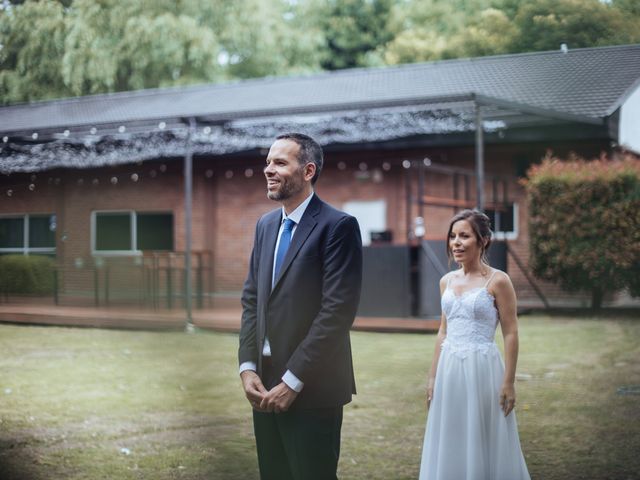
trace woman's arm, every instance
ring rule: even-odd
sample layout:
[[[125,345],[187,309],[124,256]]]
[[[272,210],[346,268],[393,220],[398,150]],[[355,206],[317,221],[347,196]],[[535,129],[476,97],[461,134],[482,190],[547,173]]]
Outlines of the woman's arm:
[[[433,396],[433,392],[435,383],[435,379],[442,343],[446,337],[446,318],[444,312],[442,312],[440,326],[438,332],[432,361],[428,379],[427,394],[427,406],[429,407]],[[440,292],[442,296],[447,284],[447,274],[440,279]]]
[[[519,346],[517,319],[517,303],[515,291],[509,276],[505,273],[499,272],[496,279],[493,283],[491,288],[496,301],[504,341],[505,361],[505,372],[500,394],[500,405],[506,417],[514,408],[516,399],[515,388],[515,377]]]

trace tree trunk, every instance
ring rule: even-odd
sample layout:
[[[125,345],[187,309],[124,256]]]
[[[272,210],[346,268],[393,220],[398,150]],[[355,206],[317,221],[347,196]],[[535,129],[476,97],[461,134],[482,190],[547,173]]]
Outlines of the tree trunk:
[[[597,287],[592,288],[591,302],[591,306],[592,310],[597,311],[601,309],[604,296],[604,289]]]

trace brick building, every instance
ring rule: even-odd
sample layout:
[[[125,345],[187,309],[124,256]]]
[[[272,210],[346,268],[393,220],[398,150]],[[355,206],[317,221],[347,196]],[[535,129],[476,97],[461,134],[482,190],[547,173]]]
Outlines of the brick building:
[[[268,147],[276,134],[291,130],[307,132],[324,144],[326,164],[316,190],[323,199],[358,216],[368,248],[369,295],[384,303],[403,297],[404,307],[389,310],[396,315],[426,315],[419,297],[444,266],[441,252],[423,240],[443,241],[451,214],[464,206],[482,205],[494,220],[498,238],[506,242],[509,252],[504,259],[524,305],[539,305],[542,301],[525,275],[528,253],[527,204],[519,179],[550,150],[562,157],[572,152],[588,157],[615,152],[619,146],[640,152],[640,45],[633,45],[446,61],[377,69],[359,69],[301,77],[253,80],[232,84],[118,93],[2,107],[0,113],[0,252],[53,255],[58,266],[58,302],[65,303],[131,302],[173,307],[184,300],[184,252],[191,241],[194,288],[198,302],[236,302],[244,280],[256,219],[275,205],[266,198],[262,167]],[[538,284],[551,305],[585,304],[589,299],[567,294],[551,284]],[[190,238],[185,234],[188,220],[192,225]],[[420,267],[431,261],[436,271]]]

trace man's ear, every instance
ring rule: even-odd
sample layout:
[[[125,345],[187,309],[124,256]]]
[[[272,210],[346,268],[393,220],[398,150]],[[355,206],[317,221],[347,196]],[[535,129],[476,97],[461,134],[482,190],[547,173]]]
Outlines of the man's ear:
[[[314,176],[316,171],[316,167],[315,163],[311,162],[308,163],[304,165],[304,177],[306,181],[311,181],[311,180]]]

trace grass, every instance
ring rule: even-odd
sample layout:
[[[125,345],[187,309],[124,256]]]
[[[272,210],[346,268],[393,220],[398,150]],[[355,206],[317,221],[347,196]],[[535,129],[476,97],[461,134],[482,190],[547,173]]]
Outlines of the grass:
[[[0,476],[3,480],[70,479],[258,479],[249,408],[241,392],[236,365],[237,335],[213,333],[141,332],[0,325]],[[533,479],[631,479],[640,476],[640,396],[616,394],[621,385],[640,385],[640,322],[629,319],[575,319],[538,316],[522,317],[517,410],[522,446]],[[340,475],[344,479],[400,480],[417,478],[426,416],[424,397],[425,379],[434,346],[434,335],[354,333],[352,337],[359,394],[345,410]]]

